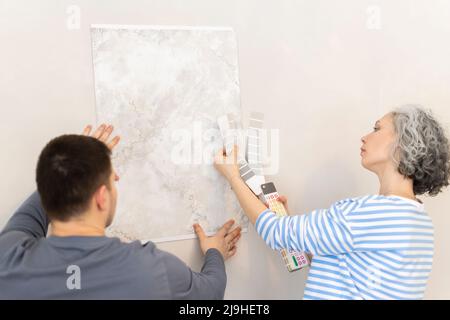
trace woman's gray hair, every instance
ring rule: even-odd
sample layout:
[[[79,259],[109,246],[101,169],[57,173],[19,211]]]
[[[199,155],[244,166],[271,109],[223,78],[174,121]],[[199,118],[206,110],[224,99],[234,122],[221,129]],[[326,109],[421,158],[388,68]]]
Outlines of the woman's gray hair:
[[[413,180],[413,188],[414,194],[418,195],[427,193],[431,196],[435,196],[440,192],[442,188],[449,185],[450,164],[449,159],[450,149],[449,142],[446,136],[443,128],[434,118],[430,110],[426,110],[419,105],[404,105],[392,111],[394,127],[397,135],[394,145],[394,150],[398,152],[394,158],[394,160],[398,167],[398,171],[403,175]]]

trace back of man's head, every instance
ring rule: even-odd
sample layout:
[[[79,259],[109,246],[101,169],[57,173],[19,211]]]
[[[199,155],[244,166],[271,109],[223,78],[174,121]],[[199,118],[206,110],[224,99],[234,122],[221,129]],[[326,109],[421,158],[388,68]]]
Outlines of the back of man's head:
[[[112,169],[110,156],[111,152],[104,143],[92,137],[80,135],[63,135],[51,140],[44,148],[40,154],[36,170],[36,178],[37,188],[41,198],[42,204],[51,220],[67,221],[89,209],[90,200],[98,188],[105,184],[109,190],[110,186],[109,179]]]

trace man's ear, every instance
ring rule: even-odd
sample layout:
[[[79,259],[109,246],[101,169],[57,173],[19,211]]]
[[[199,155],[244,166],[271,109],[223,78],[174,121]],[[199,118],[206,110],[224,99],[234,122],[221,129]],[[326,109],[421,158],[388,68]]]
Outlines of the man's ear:
[[[94,195],[95,204],[97,207],[97,208],[101,210],[105,210],[106,209],[107,199],[107,189],[105,185],[101,185],[97,190]]]

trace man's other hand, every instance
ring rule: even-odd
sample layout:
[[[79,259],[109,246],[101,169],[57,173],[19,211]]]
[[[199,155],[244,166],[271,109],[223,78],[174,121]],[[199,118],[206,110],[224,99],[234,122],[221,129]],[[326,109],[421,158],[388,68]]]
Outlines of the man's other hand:
[[[194,230],[198,237],[203,254],[205,254],[209,249],[214,248],[218,250],[222,255],[225,261],[236,253],[237,248],[236,243],[240,239],[241,235],[241,227],[237,227],[233,230],[230,229],[234,224],[234,220],[229,220],[220,228],[214,236],[207,236],[202,228],[199,224],[194,224]]]

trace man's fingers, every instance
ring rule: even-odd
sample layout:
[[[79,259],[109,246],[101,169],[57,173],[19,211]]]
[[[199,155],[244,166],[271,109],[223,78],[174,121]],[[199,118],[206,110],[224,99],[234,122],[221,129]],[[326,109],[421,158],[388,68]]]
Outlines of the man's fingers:
[[[233,239],[241,234],[241,227],[236,227],[233,231],[229,232],[225,237],[226,242],[227,241],[229,241],[233,240]]]
[[[229,243],[229,248],[233,248],[239,240],[241,237],[240,233],[239,235],[238,235],[232,239]]]
[[[220,229],[220,230],[217,232],[223,236],[225,236],[233,225],[234,225],[234,220],[230,219],[232,220],[227,221]]]
[[[88,136],[92,128],[92,127],[91,125],[87,125],[84,129],[82,133],[82,135]]]
[[[102,125],[101,124],[93,134],[92,137],[98,139],[101,135],[105,129],[107,125],[103,124]]]
[[[237,236],[241,233],[242,229],[239,225],[238,227],[237,227],[227,234],[227,238],[228,237],[231,239]]]
[[[109,149],[112,150],[118,143],[120,139],[120,137],[119,136],[115,136],[109,143],[108,140],[113,130],[114,129],[112,125],[101,124],[91,136],[90,134],[92,129],[92,125],[87,125],[84,129],[81,135],[90,136],[101,141],[106,144]]]
[[[228,253],[228,258],[231,257],[235,255],[237,250],[237,246],[234,246],[233,249],[232,247]]]
[[[117,145],[120,140],[120,136],[117,136],[113,138],[107,145],[110,150],[111,150]]]
[[[203,228],[198,224],[194,224],[193,227],[196,234],[201,241],[206,238],[206,234],[204,232]]]
[[[103,142],[106,142],[111,134],[113,130],[113,126],[111,125],[107,125],[109,126],[106,126],[104,131],[102,133],[98,139]]]

